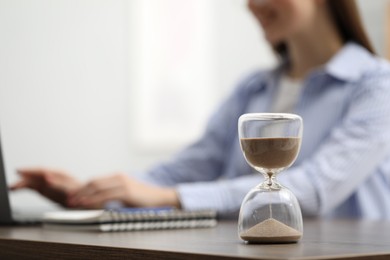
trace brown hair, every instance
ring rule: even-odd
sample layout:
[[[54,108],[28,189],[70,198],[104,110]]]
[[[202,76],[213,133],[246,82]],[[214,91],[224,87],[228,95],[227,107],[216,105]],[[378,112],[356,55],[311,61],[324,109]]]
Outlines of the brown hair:
[[[368,37],[362,22],[360,14],[355,0],[327,0],[327,6],[340,35],[344,42],[351,41],[357,43],[367,49],[371,53],[375,54],[374,49]],[[281,43],[273,48],[283,57],[288,56],[288,52],[287,47],[285,43]]]

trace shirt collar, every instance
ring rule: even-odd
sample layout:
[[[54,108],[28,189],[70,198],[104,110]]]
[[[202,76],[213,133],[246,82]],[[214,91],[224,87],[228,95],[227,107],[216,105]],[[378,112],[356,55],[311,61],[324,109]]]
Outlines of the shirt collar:
[[[348,42],[343,47],[333,58],[320,69],[312,72],[314,74],[320,74],[325,73],[335,78],[345,81],[357,81],[362,77],[368,66],[373,63],[373,55],[363,47],[353,42]],[[256,77],[252,78],[250,89],[254,92],[267,89],[277,84],[277,80],[282,76],[288,63],[287,61],[282,61],[278,66],[264,73],[258,73]]]
[[[373,57],[371,53],[363,47],[355,43],[351,42],[345,44],[343,48],[326,64],[324,68],[326,73],[338,79],[346,81],[356,81],[360,79],[363,75],[367,68],[373,61]]]
[[[277,77],[275,74],[279,71],[279,65],[278,67],[267,70],[255,72],[253,76],[249,78],[251,79],[250,80],[247,85],[248,90],[253,94],[259,91],[267,90],[268,89],[275,84],[275,81]]]

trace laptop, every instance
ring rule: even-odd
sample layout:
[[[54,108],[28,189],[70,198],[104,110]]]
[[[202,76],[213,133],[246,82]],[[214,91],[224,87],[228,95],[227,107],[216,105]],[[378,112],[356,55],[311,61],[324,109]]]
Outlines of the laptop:
[[[11,224],[14,222],[12,216],[10,204],[8,194],[8,190],[5,173],[1,145],[1,140],[0,142],[0,207],[1,211],[0,218],[0,224]]]

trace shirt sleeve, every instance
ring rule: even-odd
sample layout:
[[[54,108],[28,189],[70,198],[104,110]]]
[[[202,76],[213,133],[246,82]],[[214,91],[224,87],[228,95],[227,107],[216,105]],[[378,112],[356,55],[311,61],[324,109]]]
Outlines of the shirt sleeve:
[[[354,193],[358,187],[364,183],[389,154],[390,146],[390,82],[388,74],[366,80],[354,90],[351,103],[341,123],[332,130],[329,136],[312,156],[304,161],[299,167],[291,168],[288,173],[280,176],[281,182],[290,188],[299,200],[304,214],[314,216],[327,214],[334,209]]]
[[[179,184],[177,187],[182,208],[191,210],[202,209],[208,209],[206,208],[214,209],[218,212],[219,216],[225,218],[232,216],[236,217],[243,199],[250,189],[254,187],[262,181],[261,174],[255,173],[252,175],[241,176],[233,179],[220,180],[211,182],[187,183]]]

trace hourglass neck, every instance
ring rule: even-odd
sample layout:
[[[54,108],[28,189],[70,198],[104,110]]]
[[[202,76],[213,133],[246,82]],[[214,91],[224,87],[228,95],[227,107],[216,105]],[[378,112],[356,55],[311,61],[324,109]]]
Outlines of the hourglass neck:
[[[259,188],[265,190],[279,190],[283,187],[277,182],[276,177],[276,173],[270,172],[264,172],[262,173],[265,179],[258,187]]]

